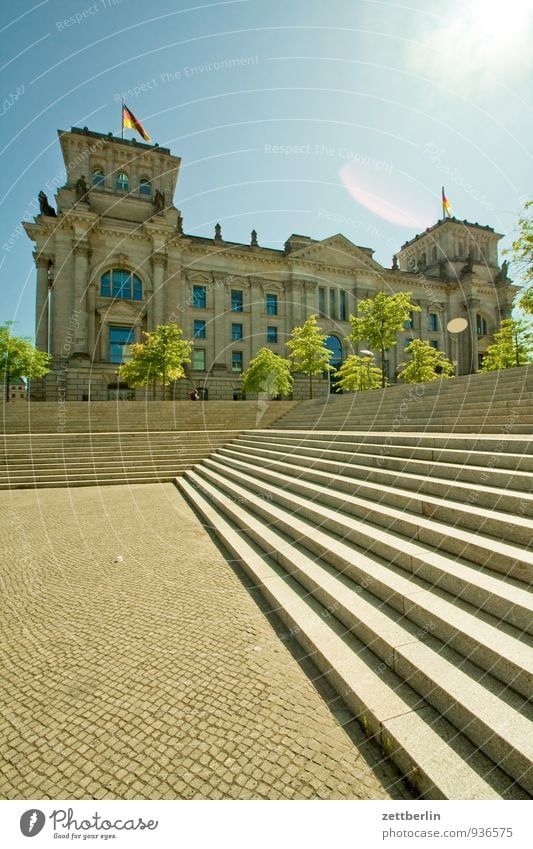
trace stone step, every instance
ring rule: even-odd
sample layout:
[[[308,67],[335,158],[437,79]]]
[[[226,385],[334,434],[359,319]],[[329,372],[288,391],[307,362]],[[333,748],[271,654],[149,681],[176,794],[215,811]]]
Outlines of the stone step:
[[[355,453],[335,449],[331,451],[302,447],[298,451],[312,459],[318,458],[331,459],[339,463],[348,464],[355,461],[358,466],[375,468],[400,474],[407,472],[416,476],[438,478],[451,482],[457,480],[478,486],[482,483],[502,490],[530,493],[533,481],[530,473],[493,467],[485,468],[481,474],[479,466],[448,462],[444,463],[412,458],[402,458],[379,453]]]
[[[527,437],[504,433],[498,435],[462,434],[453,434],[446,432],[427,434],[423,432],[415,433],[397,430],[370,431],[346,430],[342,431],[316,428],[311,431],[295,429],[291,432],[283,429],[245,430],[240,433],[247,436],[254,434],[273,438],[278,436],[290,440],[302,437],[309,441],[328,439],[336,443],[351,442],[355,439],[359,443],[379,444],[439,448],[453,448],[461,450],[478,451],[494,450],[498,453],[524,453],[531,454],[533,449],[533,436]]]
[[[0,490],[47,488],[56,488],[90,486],[128,485],[167,482],[171,481],[191,468],[191,464],[184,464],[171,470],[158,472],[154,471],[135,471],[121,474],[117,473],[110,475],[104,474],[84,475],[80,477],[73,475],[56,475],[50,478],[46,476],[36,477],[27,476],[19,482],[13,482],[9,480],[0,480]]]
[[[277,450],[270,444],[239,441],[217,449],[217,456],[239,459],[253,458],[255,465],[288,474],[344,492],[373,500],[452,524],[513,540],[527,546],[532,538],[532,523],[525,518],[533,516],[533,494],[519,493],[479,484],[474,488],[469,484],[413,474],[391,472],[357,464],[357,454],[352,463],[310,457],[306,454],[284,450],[282,446]]]
[[[385,750],[418,787],[421,793],[430,798],[492,798],[514,792],[500,767],[480,763],[469,739],[451,729],[450,723],[413,690],[413,683],[434,694],[444,692],[458,715],[467,716],[472,709],[477,693],[467,676],[435,652],[431,652],[431,660],[444,665],[446,674],[438,664],[436,675],[431,661],[428,671],[432,682],[438,675],[439,689],[424,682],[420,666],[428,661],[426,648],[414,633],[396,641],[394,616],[387,620],[385,636],[370,637],[370,629],[378,630],[373,614],[381,608],[373,606],[362,615],[358,605],[361,594],[284,539],[276,529],[256,519],[239,503],[220,488],[202,478],[194,470],[176,482],[262,590],[275,611],[285,622],[340,693],[366,729],[380,740]],[[514,742],[507,740],[501,744],[505,750],[505,766],[524,774],[523,751],[517,752]],[[499,739],[483,730],[476,712],[469,723],[476,726],[475,736],[483,736],[485,743]],[[351,626],[339,628],[337,611],[341,606],[351,620]],[[333,598],[332,591],[336,601],[325,608],[319,597]],[[315,589],[310,593],[303,582],[304,572]],[[447,690],[448,684],[454,689],[459,685],[459,700]],[[416,679],[411,683],[413,659]],[[271,552],[277,560],[277,564],[265,552]],[[498,752],[498,761],[502,762],[502,748]],[[490,715],[489,727],[496,717]],[[519,737],[515,726],[511,733]],[[501,710],[499,699],[495,704]]]
[[[317,451],[317,456],[322,456],[322,451],[340,449],[354,454],[367,453],[381,456],[385,455],[411,459],[417,459],[436,462],[464,463],[477,466],[485,466],[494,453],[498,468],[513,469],[519,471],[533,471],[533,439],[524,443],[523,451],[529,453],[517,453],[515,444],[504,446],[503,440],[483,441],[478,440],[475,447],[451,447],[449,439],[445,440],[442,446],[432,446],[433,440],[414,440],[402,439],[394,434],[384,434],[385,438],[380,441],[378,434],[371,433],[361,438],[347,433],[326,435],[301,433],[296,435],[281,431],[263,431],[255,433],[249,432],[242,436],[240,442],[254,442],[257,438],[266,445],[278,445],[297,450],[300,446]],[[515,449],[513,453],[504,451],[504,447]]]
[[[407,613],[406,597],[409,593],[435,590],[431,575],[441,574],[445,581],[439,584],[439,592],[447,586],[451,591],[451,604],[461,597],[470,619],[447,609],[450,619],[442,624],[434,623],[436,636],[444,628],[443,636],[457,650],[466,655],[479,651],[477,631],[483,631],[485,618],[490,626],[496,617],[507,622],[509,636],[515,640],[526,630],[531,633],[531,622],[533,610],[533,595],[516,581],[509,590],[501,577],[489,572],[487,581],[477,576],[474,564],[463,557],[457,560],[394,532],[373,528],[367,522],[354,520],[328,508],[321,501],[322,520],[316,521],[317,503],[304,496],[281,489],[284,483],[280,478],[280,490],[274,492],[263,475],[251,468],[250,473],[220,465],[213,458],[196,467],[197,474],[225,477],[233,488],[243,487],[249,490],[246,497],[259,507],[267,523],[280,515],[288,525],[281,529],[290,536],[296,526],[308,534],[310,521],[317,523],[312,536],[305,544],[323,559],[329,559],[329,548],[324,549],[324,544],[330,545],[327,534],[335,538],[334,561],[338,565],[338,550],[343,546],[343,553],[355,554],[364,567],[358,566],[358,577],[364,585],[377,587],[374,592],[390,605],[392,596],[399,596],[396,605],[401,613]],[[466,631],[457,629],[457,634],[449,634],[449,622],[457,620],[470,628],[470,637],[465,637]],[[527,677],[520,683],[513,678],[513,685],[521,686],[520,692],[529,685]],[[409,602],[409,608],[415,610],[417,624],[422,625],[418,608]],[[449,570],[452,578],[442,575],[450,562],[455,565]],[[529,646],[529,656],[533,676],[533,646]],[[342,570],[357,568],[347,559]],[[467,581],[470,585],[467,594],[472,603],[463,596]],[[384,573],[376,559],[388,565]],[[429,615],[427,608],[421,615],[422,620]],[[498,594],[493,598],[489,597],[491,592]],[[491,664],[498,658],[493,654]],[[437,604],[439,611],[442,605],[440,600]],[[498,674],[491,665],[492,674]],[[454,585],[461,593],[455,592]]]
[[[356,542],[359,535],[369,530],[371,539],[377,539],[378,535],[393,531],[398,538],[407,537],[410,541],[419,542],[448,555],[464,558],[486,569],[529,583],[533,572],[533,553],[525,548],[484,535],[448,525],[426,517],[407,514],[393,507],[331,490],[275,472],[271,473],[264,469],[256,469],[257,476],[249,481],[252,486],[270,486],[271,498],[292,510],[296,504],[308,514],[312,514],[318,526],[328,525],[334,533],[344,534]],[[397,553],[398,540],[390,546],[387,555],[394,559]],[[293,484],[297,485],[299,493],[306,493],[304,498],[291,491],[286,493],[282,487],[293,488]],[[230,477],[243,474],[228,468],[225,463],[225,473]]]

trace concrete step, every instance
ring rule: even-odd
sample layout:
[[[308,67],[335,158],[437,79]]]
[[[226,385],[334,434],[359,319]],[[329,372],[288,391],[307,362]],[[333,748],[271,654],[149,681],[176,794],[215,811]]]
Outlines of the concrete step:
[[[487,749],[493,747],[499,762],[520,775],[520,779],[529,783],[527,754],[518,739],[524,718],[518,713],[518,724],[509,729],[508,707],[495,696],[494,710],[480,720],[475,704],[480,695],[479,684],[407,629],[393,611],[383,612],[383,605],[374,605],[363,587],[352,584],[284,538],[276,528],[255,517],[247,500],[237,502],[233,486],[228,496],[224,480],[207,480],[194,470],[177,483],[264,592],[278,613],[327,675],[369,732],[377,736],[395,761],[428,798],[490,798],[516,791],[516,786],[498,766],[476,763],[471,739],[451,729],[441,707],[433,708],[428,697],[454,706],[453,723],[462,722]],[[277,564],[265,553],[272,552]],[[499,721],[499,730],[492,728]]]
[[[476,622],[469,622],[474,638],[467,643],[462,637],[455,647],[468,653],[478,649],[475,634],[477,628],[482,628],[478,621],[480,617],[493,624],[492,616],[507,622],[509,635],[515,639],[525,630],[532,634],[533,594],[516,580],[509,590],[502,578],[492,573],[480,575],[474,564],[465,558],[454,560],[425,546],[404,538],[401,534],[374,529],[365,522],[352,520],[329,509],[321,502],[323,518],[307,544],[321,557],[327,559],[328,553],[324,552],[322,534],[340,535],[345,545],[351,544],[350,552],[356,551],[359,559],[365,562],[367,573],[359,572],[359,578],[367,585],[377,583],[375,557],[405,572],[398,577],[383,582],[384,589],[379,595],[389,603],[392,594],[400,592],[398,609],[405,613],[405,601],[399,588],[406,594],[412,586],[412,575],[416,575],[417,590],[433,590],[436,576],[439,589],[450,591],[453,603],[459,598],[470,605],[470,613],[476,617]],[[316,521],[316,502],[292,493],[274,491],[256,470],[249,474],[239,470],[220,465],[215,457],[196,467],[198,475],[217,474],[224,476],[233,487],[242,486],[250,490],[254,497],[261,496],[268,503],[264,510],[274,507],[285,510],[285,520],[292,523]],[[292,498],[292,512],[287,516],[286,509]],[[269,523],[272,519],[270,513],[265,518]],[[337,564],[338,544],[334,556]],[[343,568],[352,568],[348,561]],[[291,531],[284,528],[284,532],[290,535]],[[453,619],[453,611],[448,612]],[[533,654],[531,660],[533,671]]]
[[[238,459],[254,458],[254,464],[287,474],[345,492],[452,524],[513,540],[527,546],[532,539],[532,524],[525,517],[533,517],[533,495],[478,484],[474,489],[471,484],[405,473],[390,472],[352,463],[310,458],[307,454],[284,450],[282,445],[277,451],[269,444],[239,441],[217,450],[218,455]]]
[[[292,511],[298,507],[313,515],[313,520],[321,527],[328,526],[335,533],[343,534],[357,542],[358,535],[371,528],[371,538],[377,539],[379,533],[394,532],[398,538],[407,537],[410,541],[423,543],[442,553],[466,559],[482,567],[528,583],[533,573],[533,553],[524,547],[500,541],[493,537],[449,525],[423,516],[412,515],[387,505],[339,492],[286,475],[257,468],[252,465],[252,472],[256,476],[249,481],[252,486],[266,486],[271,492],[271,498],[287,507]],[[246,470],[236,472],[225,463],[223,472],[232,478],[246,473]],[[389,547],[388,556],[394,558],[397,554],[397,542]],[[294,493],[296,486],[300,495]]]
[[[134,471],[126,473],[108,475],[101,473],[80,476],[72,475],[56,475],[50,478],[46,476],[36,477],[27,476],[19,482],[14,483],[8,480],[0,480],[0,490],[47,488],[56,488],[90,486],[128,485],[167,482],[171,481],[192,467],[189,463],[168,471]]]
[[[399,436],[393,433],[382,434],[384,438],[372,433],[361,436],[335,432],[331,434],[309,433],[294,434],[284,431],[247,432],[243,435],[241,441],[260,439],[265,445],[279,445],[297,451],[300,446],[317,451],[319,457],[322,450],[343,450],[354,455],[367,453],[380,456],[386,455],[404,458],[438,462],[462,463],[485,467],[492,454],[499,468],[512,469],[519,471],[533,471],[533,439],[521,443],[505,441],[500,439],[470,441],[460,440],[462,447],[451,442],[449,438],[440,441],[432,437],[415,439]]]

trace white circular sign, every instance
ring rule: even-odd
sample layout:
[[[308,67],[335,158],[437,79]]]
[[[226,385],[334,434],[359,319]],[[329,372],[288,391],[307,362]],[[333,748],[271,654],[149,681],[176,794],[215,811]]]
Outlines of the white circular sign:
[[[464,318],[459,317],[450,320],[447,325],[447,330],[451,333],[459,333],[465,330],[468,325],[468,321]]]

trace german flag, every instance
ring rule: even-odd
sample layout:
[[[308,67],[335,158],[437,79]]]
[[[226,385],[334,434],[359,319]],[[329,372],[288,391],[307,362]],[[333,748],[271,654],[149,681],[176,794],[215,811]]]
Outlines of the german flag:
[[[442,187],[442,202],[443,218],[447,217],[451,217],[451,205],[448,200],[445,194],[444,187]]]
[[[149,141],[151,140],[140,121],[135,117],[124,103],[122,106],[122,128],[128,128],[137,131],[144,141]]]

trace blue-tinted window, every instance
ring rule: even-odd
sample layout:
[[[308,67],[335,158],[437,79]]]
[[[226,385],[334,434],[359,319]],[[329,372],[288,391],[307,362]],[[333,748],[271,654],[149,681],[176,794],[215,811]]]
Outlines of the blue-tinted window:
[[[145,178],[141,178],[139,185],[139,194],[146,196],[150,196],[152,192],[152,188],[149,179]]]
[[[195,338],[206,338],[206,322],[203,320],[194,320],[194,334],[193,334]]]
[[[342,322],[347,320],[347,307],[346,290],[340,290],[339,295],[339,318]]]
[[[276,326],[267,326],[267,342],[272,343],[278,343],[278,330]]]
[[[111,297],[119,299],[125,299],[142,300],[142,282],[136,275],[125,269],[114,268],[110,271],[104,273],[101,278],[101,286],[100,293],[102,297]]]
[[[92,175],[92,185],[98,187],[103,187],[105,182],[105,176],[103,170],[99,168],[93,170]]]
[[[109,326],[109,361],[112,363],[123,363],[129,359],[127,348],[134,340],[134,331],[132,327],[119,327]]]
[[[193,308],[206,308],[206,287],[201,285],[193,285]]]
[[[429,316],[429,331],[434,332],[438,331],[438,314],[434,313],[430,313]]]
[[[438,341],[434,340],[431,340],[430,343],[431,347],[432,347],[437,350],[439,349],[439,345]]]
[[[231,336],[232,340],[237,341],[243,339],[243,325],[238,323],[232,323],[231,330]]]
[[[329,316],[332,320],[337,318],[336,307],[336,289],[330,289],[329,294]]]
[[[278,300],[277,295],[273,294],[266,294],[266,311],[267,315],[277,315],[278,311]]]
[[[325,289],[321,287],[319,289],[319,313],[320,317],[325,317],[325,312],[326,308],[325,303]]]
[[[243,292],[239,290],[231,290],[231,311],[236,312],[242,312],[244,303]]]
[[[116,177],[116,188],[121,191],[127,191],[129,187],[129,180],[128,176],[126,172],[119,172]]]
[[[485,318],[478,313],[476,316],[476,325],[477,335],[482,336],[487,335],[487,323]]]
[[[412,311],[409,313],[409,317],[404,323],[404,327],[406,330],[415,328],[414,327],[414,314]]]
[[[231,367],[233,372],[243,372],[243,353],[240,351],[232,351],[232,365]]]
[[[206,353],[205,349],[198,349],[193,349],[192,362],[192,369],[196,371],[205,371],[206,367]]]

